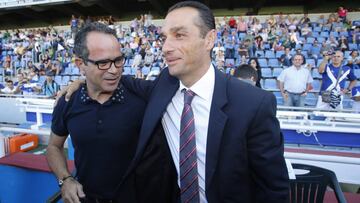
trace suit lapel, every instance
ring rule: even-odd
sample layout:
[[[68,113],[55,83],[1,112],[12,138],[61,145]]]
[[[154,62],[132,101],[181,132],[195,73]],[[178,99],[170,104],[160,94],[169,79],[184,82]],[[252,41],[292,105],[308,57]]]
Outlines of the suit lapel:
[[[144,115],[143,122],[140,134],[139,141],[134,161],[132,166],[135,166],[140,159],[148,142],[152,135],[155,128],[161,120],[164,112],[165,112],[168,105],[171,101],[172,98],[176,92],[179,86],[179,80],[174,77],[170,76],[167,69],[164,69],[162,75],[152,92]]]
[[[218,159],[220,146],[224,128],[227,121],[227,115],[223,112],[222,108],[226,105],[227,101],[227,79],[225,75],[219,71],[215,69],[215,84],[213,96],[210,113],[208,132],[207,140],[206,159],[206,190],[207,190],[212,180],[216,167]]]

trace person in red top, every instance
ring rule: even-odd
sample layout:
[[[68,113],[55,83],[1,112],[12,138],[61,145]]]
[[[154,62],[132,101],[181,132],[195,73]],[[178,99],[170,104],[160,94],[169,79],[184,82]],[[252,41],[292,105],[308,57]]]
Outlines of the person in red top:
[[[236,19],[235,21],[234,17],[231,17],[229,20],[228,25],[229,23],[230,28],[236,28]]]
[[[338,9],[338,15],[342,22],[345,22],[346,20],[347,12],[348,10],[340,6]]]

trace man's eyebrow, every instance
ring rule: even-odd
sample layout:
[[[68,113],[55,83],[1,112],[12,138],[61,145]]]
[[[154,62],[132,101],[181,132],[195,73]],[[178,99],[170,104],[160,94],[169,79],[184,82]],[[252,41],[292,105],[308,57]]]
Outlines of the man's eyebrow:
[[[178,27],[174,27],[170,28],[170,32],[173,33],[180,32],[178,31],[183,31],[187,32],[187,31],[186,27],[182,26],[176,26]],[[160,37],[165,37],[165,35],[163,31],[160,33]]]

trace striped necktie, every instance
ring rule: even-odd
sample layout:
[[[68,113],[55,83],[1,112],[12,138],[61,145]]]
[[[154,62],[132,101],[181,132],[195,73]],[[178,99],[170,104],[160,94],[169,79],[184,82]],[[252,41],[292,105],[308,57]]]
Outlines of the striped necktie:
[[[196,94],[190,90],[185,91],[185,89],[181,91],[184,93],[184,106],[181,117],[180,136],[180,164],[179,162],[180,170],[180,179],[181,199],[181,203],[199,203],[199,187],[198,180],[197,159],[196,146],[195,131],[194,116],[193,111],[191,105],[191,101]]]

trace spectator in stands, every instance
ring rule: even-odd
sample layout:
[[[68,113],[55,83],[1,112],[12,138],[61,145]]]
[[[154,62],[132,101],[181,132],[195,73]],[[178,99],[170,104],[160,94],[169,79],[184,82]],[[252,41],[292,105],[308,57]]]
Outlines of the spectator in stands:
[[[237,24],[237,30],[238,34],[241,33],[246,33],[248,28],[247,25],[247,24],[243,18],[242,16],[239,16]]]
[[[306,68],[302,66],[304,60],[304,56],[300,54],[295,54],[292,58],[292,63],[293,65],[288,68],[283,70],[277,79],[279,82],[279,88],[283,97],[285,106],[292,106],[301,107],[305,106],[305,98],[311,87],[313,80],[310,71]]]
[[[38,90],[39,88],[37,87],[37,83],[31,83],[29,79],[28,78],[24,78],[20,84],[19,82],[19,88],[21,91],[22,95],[36,95],[38,94]]]
[[[352,50],[350,53],[350,55],[347,60],[348,64],[346,65],[350,67],[353,69],[360,69],[360,58],[358,50]]]
[[[356,80],[357,78],[354,74],[353,70],[348,66],[342,65],[343,59],[343,51],[336,51],[334,54],[330,53],[324,56],[323,60],[319,66],[318,72],[322,75],[322,82],[321,86],[320,93],[317,104],[317,108],[324,109],[342,109],[342,105],[343,95],[349,93],[356,84]],[[334,96],[340,95],[340,102],[335,104],[327,103],[323,102],[321,95],[325,91],[332,91]],[[345,88],[345,84],[346,79],[350,80],[349,86]],[[330,56],[332,61],[329,63]]]
[[[340,6],[338,9],[337,13],[339,18],[342,22],[345,22],[346,21],[347,13],[348,12],[347,9],[343,8],[345,7]]]
[[[74,39],[76,32],[77,34],[78,26],[79,26],[78,23],[79,25],[78,19],[74,16],[76,15],[72,15],[70,20],[69,24],[71,28],[72,39],[73,37]]]
[[[348,42],[345,36],[341,36],[339,41],[338,44],[339,44],[338,47],[340,50],[344,52],[344,51],[348,50],[349,44],[348,46]]]
[[[43,84],[41,88],[41,90],[42,94],[50,98],[55,98],[57,94],[60,89],[60,85],[55,82],[53,78],[55,76],[51,73],[47,73],[46,78],[46,79]]]
[[[301,27],[306,25],[307,24],[311,23],[310,22],[310,18],[308,17],[308,13],[305,13],[303,17],[300,19],[299,24]]]
[[[258,79],[258,74],[254,69],[253,67],[247,64],[243,64],[241,65],[235,69],[233,76],[245,82],[255,86],[256,83]]]
[[[76,65],[85,73],[86,83],[76,92],[67,104],[62,96],[54,110],[51,135],[47,151],[47,159],[50,167],[59,180],[63,198],[65,202],[80,202],[81,197],[83,202],[91,203],[106,202],[136,202],[137,198],[141,199],[141,194],[148,191],[152,192],[160,190],[163,176],[167,176],[164,164],[157,165],[158,172],[153,169],[143,168],[153,172],[143,174],[138,170],[135,184],[133,173],[125,175],[134,156],[138,140],[138,136],[146,103],[140,99],[119,83],[124,62],[116,36],[115,31],[103,24],[97,23],[87,24],[87,25],[77,33],[75,40]],[[70,132],[75,151],[75,163],[77,171],[77,178],[73,177],[66,167],[66,158],[63,152],[64,144]],[[169,195],[165,190],[155,194],[160,202],[171,202],[160,198],[164,195]],[[153,178],[160,182],[151,182],[145,186],[141,185],[143,178]],[[161,147],[156,146],[159,156],[163,156]],[[140,188],[153,185],[152,189],[146,188]],[[154,158],[155,163],[160,163]],[[154,173],[160,174],[154,177]],[[134,190],[140,187],[139,191]],[[150,161],[147,166],[151,165]]]
[[[1,89],[0,88],[0,93],[3,94],[16,94],[20,92],[19,86],[15,87],[13,82],[12,80],[8,80],[7,79],[5,88]]]
[[[321,51],[321,47],[319,43],[318,44],[318,40],[314,40],[314,41],[311,47],[308,51],[308,56],[313,59],[315,60],[315,64],[317,64],[319,58],[322,58]]]
[[[228,22],[228,26],[229,24],[230,28],[236,28],[236,21],[234,17],[233,16],[231,17],[230,18]]]
[[[288,47],[286,48],[285,49],[285,53],[281,55],[279,59],[282,66],[288,67],[292,65],[292,61],[291,60],[292,56],[290,51],[292,50]]]
[[[357,26],[356,26],[354,30],[350,32],[350,39],[352,39],[352,43],[360,44],[360,25],[359,25]]]
[[[248,64],[257,72],[256,83],[255,85],[260,88],[261,88],[261,84],[260,81],[262,77],[261,71],[261,67],[257,59],[258,58],[250,58]]]
[[[312,30],[308,23],[304,24],[304,27],[301,28],[301,36],[307,38],[307,37],[311,37],[312,35]]]

